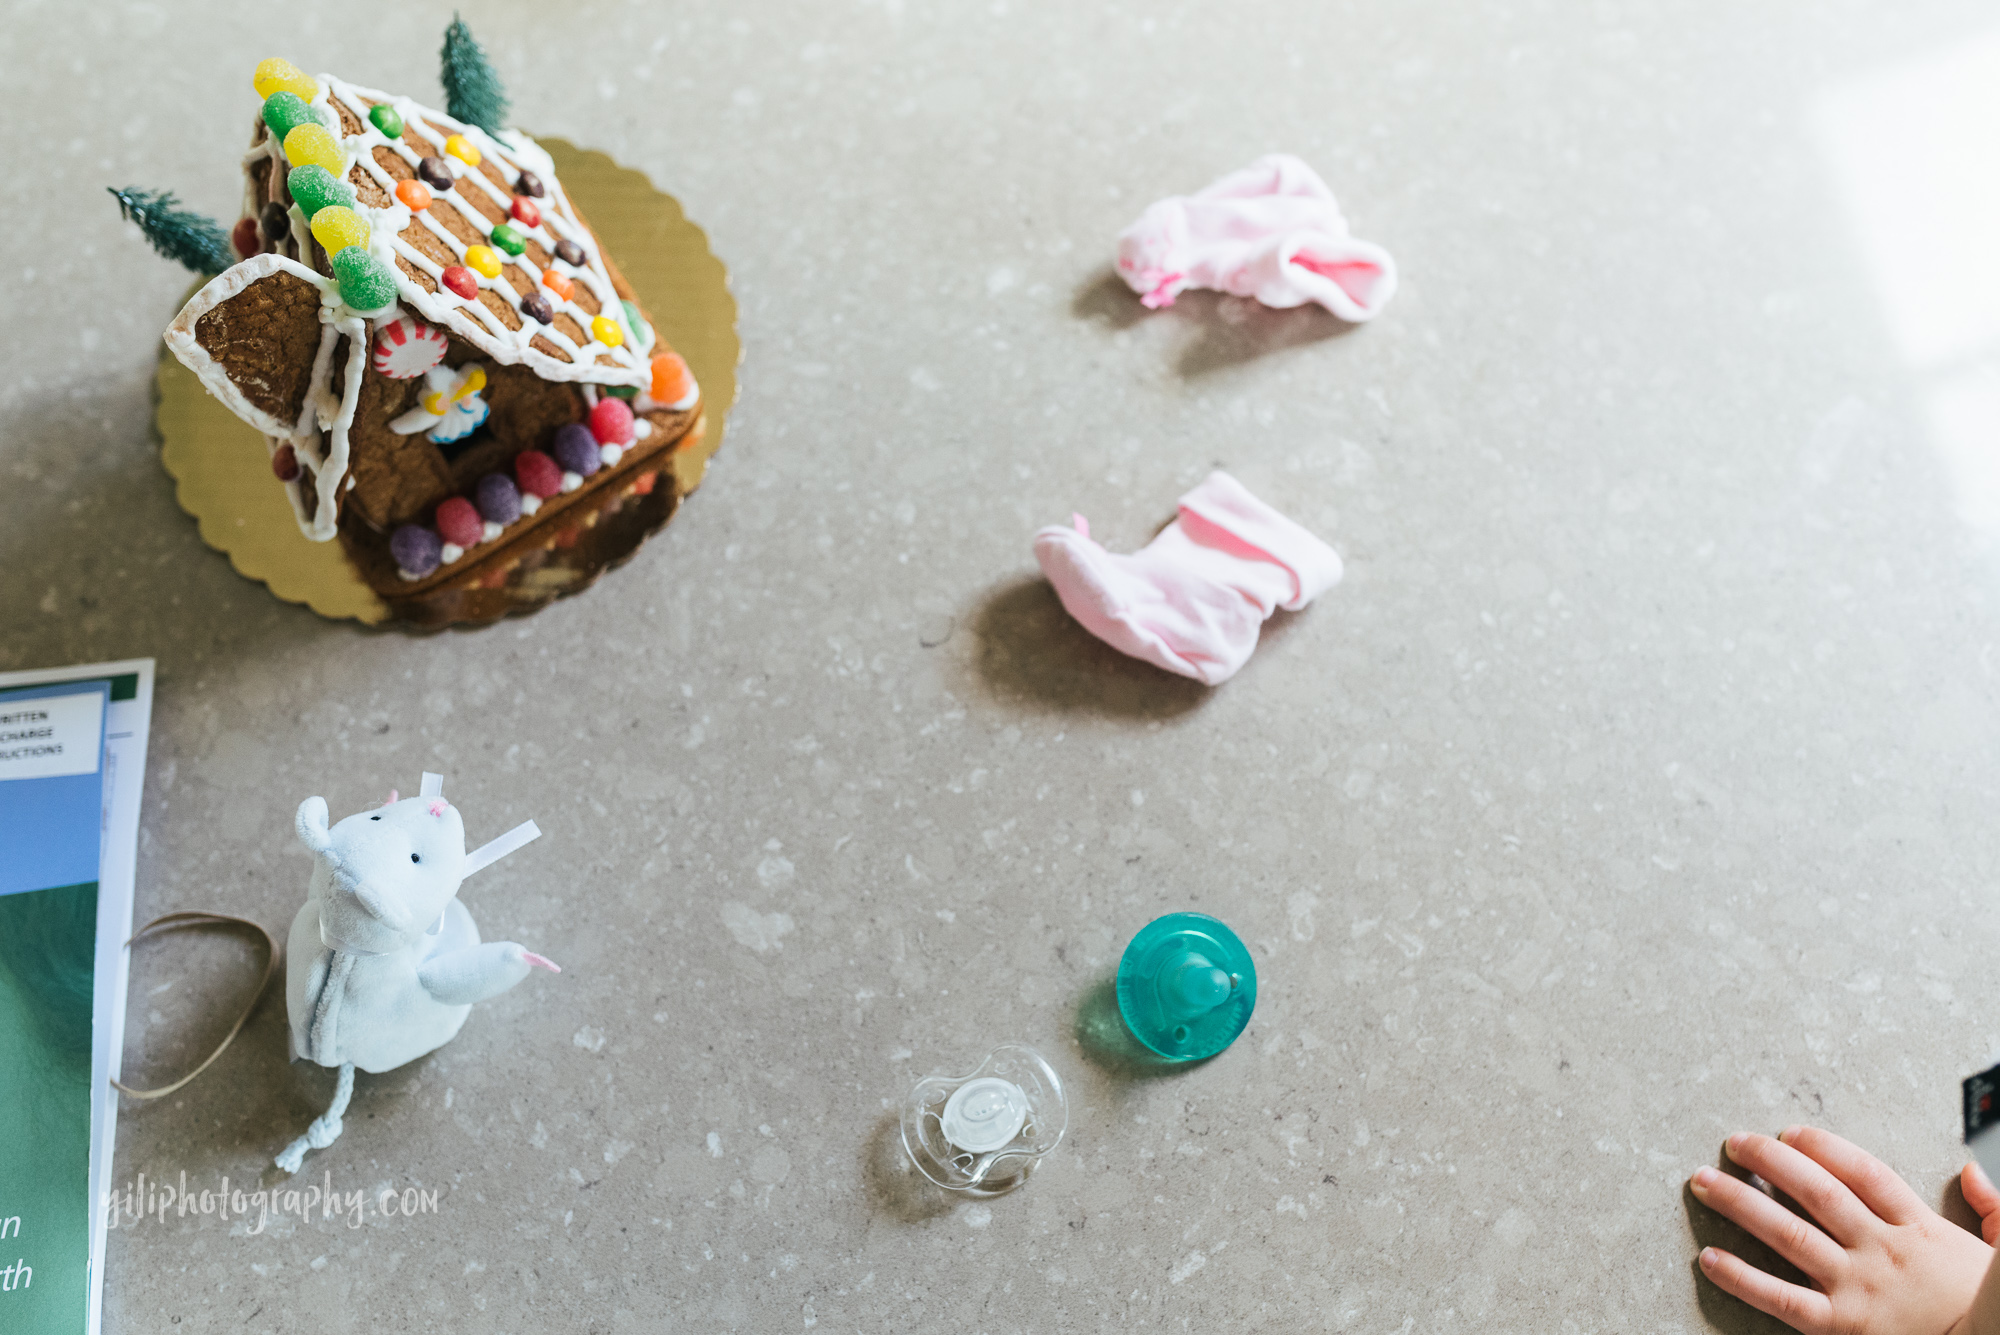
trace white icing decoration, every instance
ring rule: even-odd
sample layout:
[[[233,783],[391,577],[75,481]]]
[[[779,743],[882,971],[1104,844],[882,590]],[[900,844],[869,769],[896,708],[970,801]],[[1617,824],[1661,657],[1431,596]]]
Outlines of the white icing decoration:
[[[504,526],[496,521],[484,521],[482,532],[482,541],[489,542],[499,537],[504,530]]]
[[[637,418],[634,423],[634,431],[635,439],[642,440],[650,438],[653,432],[652,424],[644,418]]]
[[[570,493],[579,489],[583,482],[582,476],[576,472],[567,470],[562,474],[561,489],[562,493]]]
[[[270,452],[290,443],[304,474],[309,474],[317,503],[308,517],[300,494],[301,480],[285,485],[302,531],[314,541],[329,541],[337,531],[336,500],[348,466],[348,435],[367,354],[367,325],[340,301],[336,284],[293,260],[271,252],[241,262],[210,281],[191,298],[166,331],[165,340],[175,354],[227,408],[266,435]],[[261,279],[285,271],[313,286],[320,293],[322,333],[299,419],[288,423],[253,405],[195,338],[195,326],[201,317]],[[338,338],[350,340],[341,397],[335,399],[331,391],[333,354]]]
[[[521,498],[521,509],[524,516],[532,516],[541,508],[542,502],[541,498],[531,493],[523,492]]]
[[[453,543],[447,542],[442,545],[440,552],[440,564],[447,565],[454,563],[464,555],[464,549]]]
[[[623,458],[623,447],[617,444],[605,444],[600,447],[599,453],[602,464],[606,467],[615,467]]]

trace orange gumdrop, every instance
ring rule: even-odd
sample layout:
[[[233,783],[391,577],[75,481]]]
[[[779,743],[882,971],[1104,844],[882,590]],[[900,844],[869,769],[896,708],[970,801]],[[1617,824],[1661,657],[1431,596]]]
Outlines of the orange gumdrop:
[[[428,208],[432,201],[432,194],[428,187],[418,180],[408,179],[398,183],[395,189],[396,198],[413,212],[421,212]]]
[[[661,404],[677,403],[686,398],[693,388],[694,382],[686,363],[679,354],[669,350],[656,355],[651,361],[652,377],[650,396]]]
[[[552,269],[544,272],[542,282],[559,300],[567,302],[573,294],[574,284],[572,280]]]

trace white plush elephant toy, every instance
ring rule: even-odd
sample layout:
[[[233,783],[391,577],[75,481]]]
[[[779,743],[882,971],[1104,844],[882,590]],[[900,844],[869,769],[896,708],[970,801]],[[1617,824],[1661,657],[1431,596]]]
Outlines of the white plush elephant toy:
[[[512,941],[482,943],[474,920],[456,895],[464,878],[540,835],[531,820],[468,855],[460,812],[442,798],[442,776],[426,773],[419,797],[398,801],[395,792],[381,809],[348,817],[330,827],[323,798],[309,797],[297,810],[297,834],[316,857],[306,902],[294,919],[287,944],[286,992],[293,1056],[339,1070],[334,1100],[326,1113],[276,1158],[279,1168],[296,1173],[307,1150],[328,1147],[340,1134],[356,1068],[374,1074],[394,1069],[434,1051],[459,1033],[473,1004],[511,989],[538,966],[560,973],[556,964]]]

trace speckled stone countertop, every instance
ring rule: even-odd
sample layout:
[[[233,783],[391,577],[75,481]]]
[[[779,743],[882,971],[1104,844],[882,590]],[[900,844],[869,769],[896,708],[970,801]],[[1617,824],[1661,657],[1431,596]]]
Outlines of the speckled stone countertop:
[[[1723,1237],[1682,1188],[1728,1131],[1814,1119],[1878,1151],[1934,1202],[1958,1163],[1957,1082],[1995,1052],[1997,659],[1994,281],[1926,229],[1927,117],[1991,34],[1991,7],[1963,1],[1646,5],[920,3],[496,6],[467,10],[530,126],[612,153],[680,196],[732,269],[746,351],[741,402],[705,487],[630,566],[528,620],[424,639],[325,622],[236,576],[178,510],[149,433],[151,373],[187,276],[149,254],[101,191],[135,181],[233,218],[252,66],[267,54],[430,98],[447,5],[407,4],[357,24],[337,8],[16,2],[0,30],[0,94],[9,124],[11,303],[0,359],[0,668],[151,654],[161,665],[140,858],[138,914],[205,907],[287,924],[309,870],[290,823],[308,794],[347,814],[440,769],[475,842],[532,816],[547,835],[465,889],[479,924],[562,963],[489,1004],[437,1055],[359,1086],[345,1136],[305,1170],[341,1190],[437,1192],[435,1212],[362,1221],[152,1220],[111,1235],[106,1331],[1535,1331],[1771,1329],[1696,1280],[1697,1245]],[[1239,678],[1211,691],[1115,656],[1070,624],[1032,567],[1031,532],[1080,509],[1110,545],[1136,547],[1215,464],[1337,545],[1349,575],[1307,612],[1280,616]],[[1366,328],[1199,295],[1148,315],[1109,273],[1110,238],[1144,205],[1279,148],[1311,161],[1405,278],[1387,314]],[[926,1190],[900,1163],[892,1108],[913,1082],[1011,1039],[1038,1045],[1071,1083],[1069,1137],[1020,1193],[974,1205]],[[115,1175],[245,1184],[326,1104],[327,1074],[289,1066],[276,993],[216,1069],[167,1101],[123,1108]],[[1107,985],[1124,941],[1155,914],[1187,906],[1224,916],[1255,950],[1263,988],[1250,1030],[1219,1060],[1166,1075],[1131,1062],[1108,1023]],[[167,1073],[219,1037],[255,957],[221,938],[144,947],[133,970],[128,1076]]]

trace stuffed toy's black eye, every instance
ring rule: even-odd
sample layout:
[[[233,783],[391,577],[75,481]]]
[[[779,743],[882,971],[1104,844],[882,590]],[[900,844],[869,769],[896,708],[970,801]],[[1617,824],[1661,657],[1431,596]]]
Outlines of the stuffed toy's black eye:
[[[411,853],[411,861],[414,863],[420,863],[421,860],[419,855],[415,853]]]

